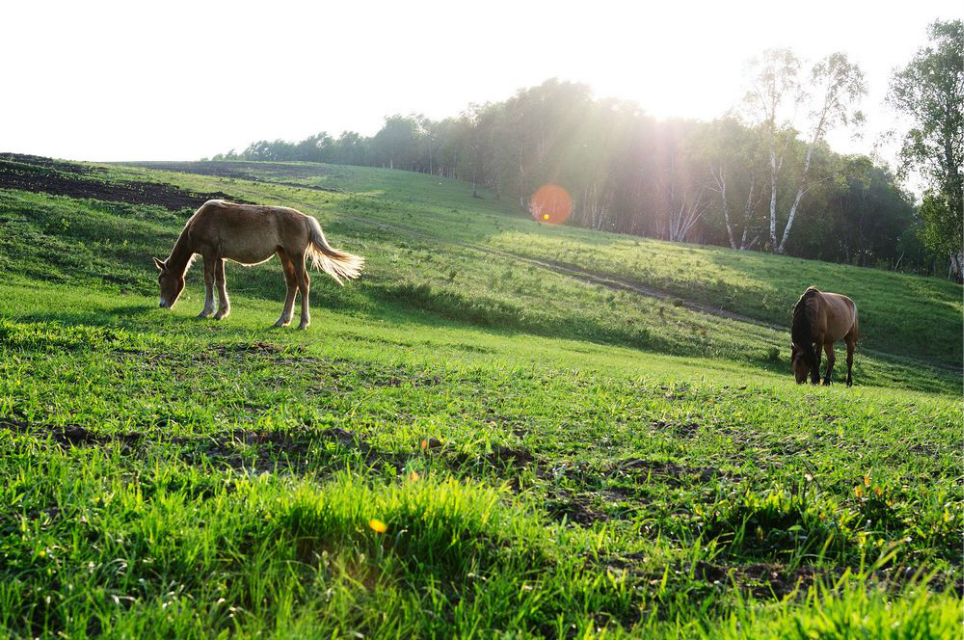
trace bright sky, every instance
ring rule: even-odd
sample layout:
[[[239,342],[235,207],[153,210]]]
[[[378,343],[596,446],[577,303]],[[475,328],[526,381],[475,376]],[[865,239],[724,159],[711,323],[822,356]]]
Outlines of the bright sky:
[[[841,49],[865,70],[870,92],[863,105],[869,120],[862,141],[838,134],[831,141],[839,151],[870,151],[879,132],[894,125],[893,116],[883,102],[890,74],[926,43],[925,26],[933,20],[964,16],[961,0],[919,0],[889,3],[849,0],[706,2],[675,0],[660,3],[595,0],[573,3],[513,0],[464,3],[446,1],[236,2],[46,2],[5,2],[0,10],[0,150],[88,160],[191,160],[242,147],[257,139],[300,139],[323,129],[335,135],[348,128],[371,136],[387,114],[419,112],[435,119],[459,113],[469,103],[506,99],[517,90],[552,77],[588,83],[597,95],[633,99],[652,115],[713,119],[737,104],[745,90],[745,61],[767,47],[785,46],[810,59]]]

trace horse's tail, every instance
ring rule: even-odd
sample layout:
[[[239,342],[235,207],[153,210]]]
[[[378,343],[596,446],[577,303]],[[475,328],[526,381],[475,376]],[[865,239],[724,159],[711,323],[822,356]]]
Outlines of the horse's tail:
[[[807,363],[812,369],[816,364],[816,353],[813,343],[812,327],[814,319],[814,313],[811,302],[820,291],[810,286],[799,299],[793,310],[791,333],[792,342],[802,352]]]
[[[322,270],[334,278],[339,284],[343,284],[342,279],[354,279],[358,277],[364,264],[364,258],[332,248],[328,243],[319,223],[314,217],[306,216],[309,228],[310,240],[306,253],[311,260],[313,268]]]

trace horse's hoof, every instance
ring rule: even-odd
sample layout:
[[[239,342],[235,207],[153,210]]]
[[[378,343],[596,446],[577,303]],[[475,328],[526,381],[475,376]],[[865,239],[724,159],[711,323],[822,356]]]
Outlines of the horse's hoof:
[[[305,330],[309,327],[310,323],[303,322],[299,324],[298,329],[301,330]]]

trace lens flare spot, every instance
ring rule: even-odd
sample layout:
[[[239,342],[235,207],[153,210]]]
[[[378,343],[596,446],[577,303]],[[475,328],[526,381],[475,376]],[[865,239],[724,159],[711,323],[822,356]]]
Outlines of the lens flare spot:
[[[572,210],[572,200],[569,194],[563,187],[553,184],[542,185],[532,196],[529,205],[530,213],[534,219],[552,224],[561,224],[569,218]]]

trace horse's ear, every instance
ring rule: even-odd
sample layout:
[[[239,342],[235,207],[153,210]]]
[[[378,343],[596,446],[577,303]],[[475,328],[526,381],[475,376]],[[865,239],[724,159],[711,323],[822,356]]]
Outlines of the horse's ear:
[[[153,260],[156,267],[159,271],[164,271],[166,267],[166,266],[165,262],[155,257],[152,257]]]

